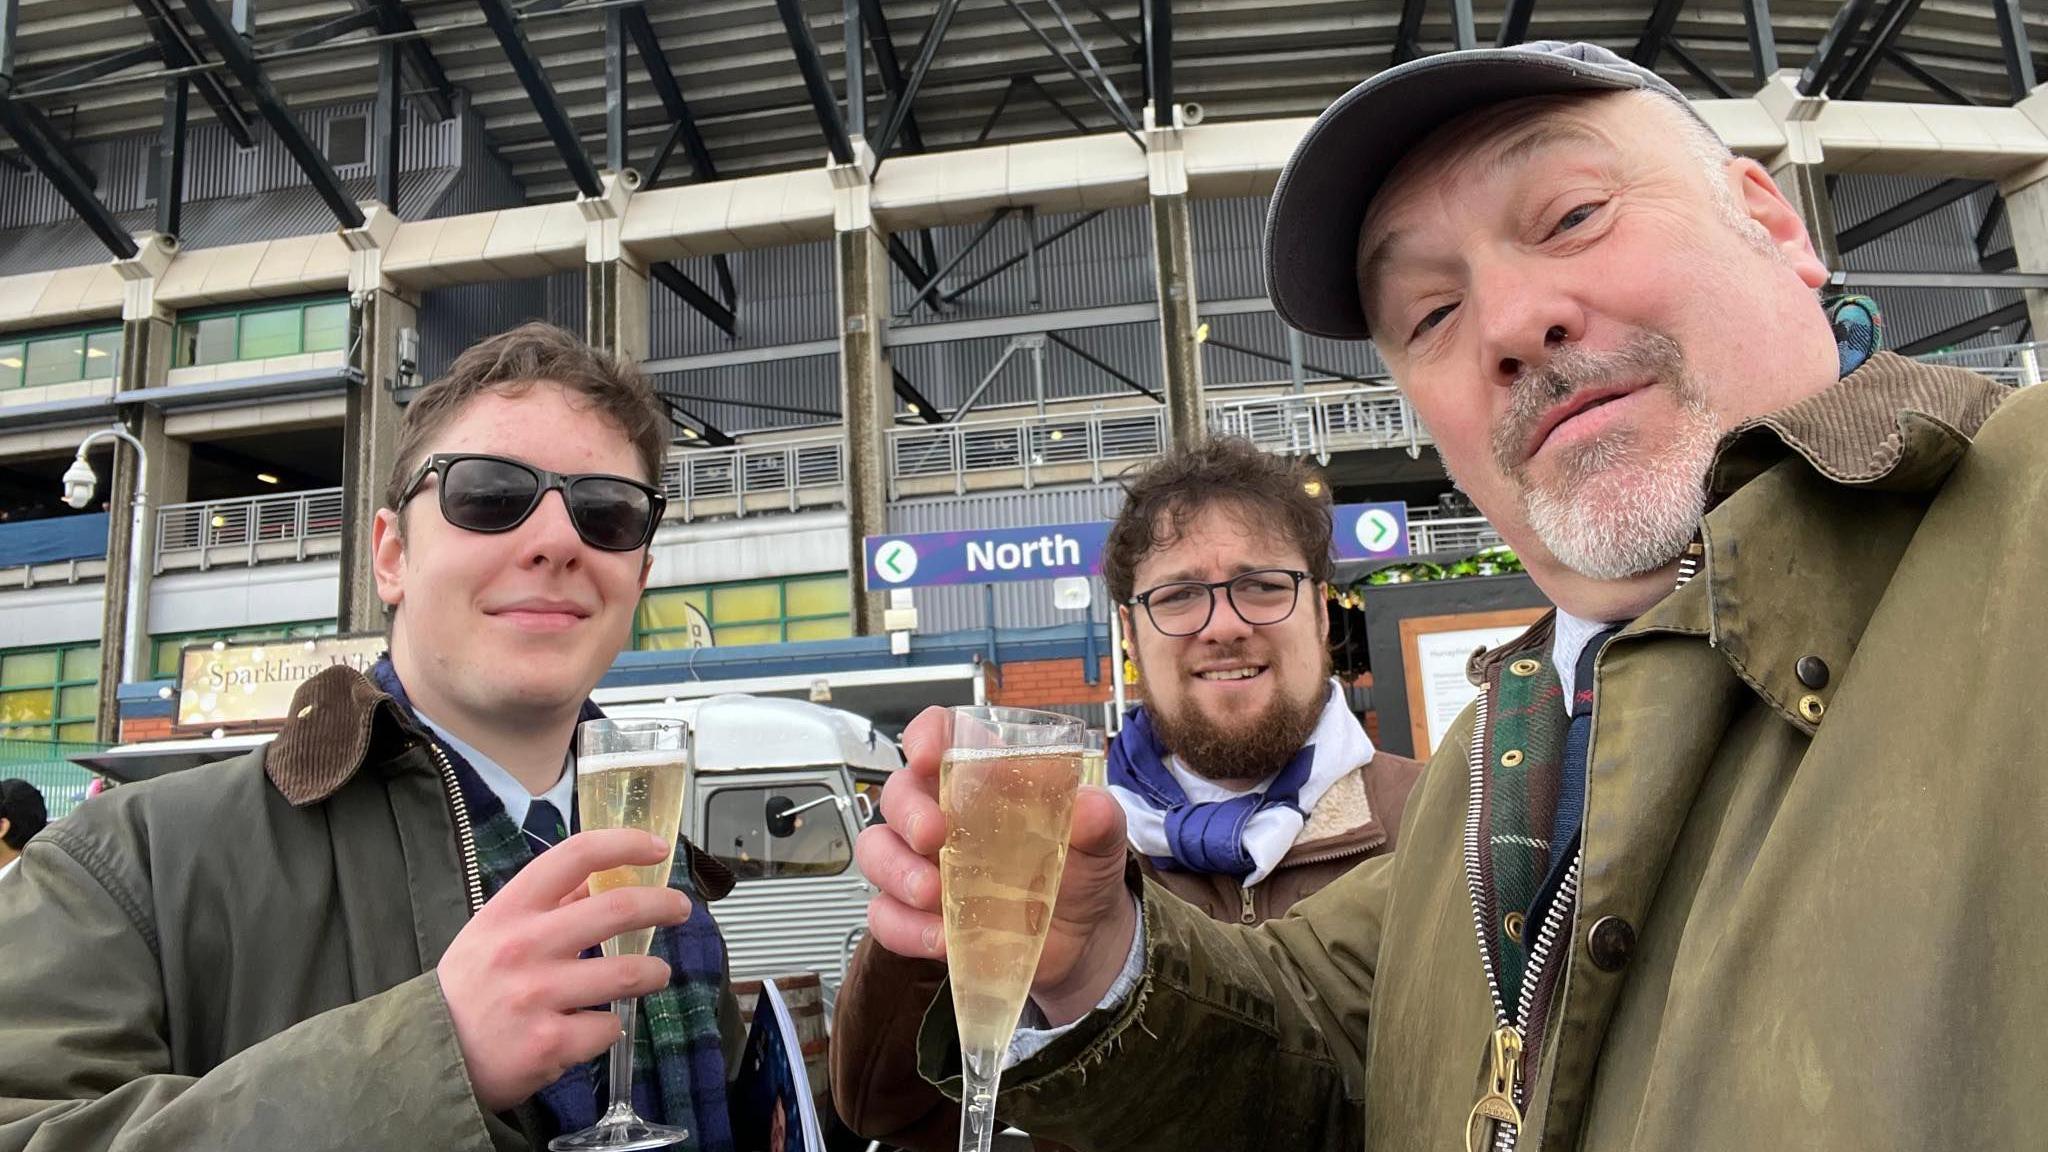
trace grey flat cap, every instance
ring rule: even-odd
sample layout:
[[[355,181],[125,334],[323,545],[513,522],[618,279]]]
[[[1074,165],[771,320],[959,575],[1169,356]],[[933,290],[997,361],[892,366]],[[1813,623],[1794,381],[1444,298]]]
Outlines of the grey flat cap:
[[[1381,72],[1348,91],[1321,114],[1303,137],[1278,179],[1265,225],[1268,290],[1278,313],[1289,324],[1309,334],[1359,341],[1370,337],[1359,296],[1355,266],[1358,236],[1370,203],[1401,158],[1437,128],[1474,109],[1514,99],[1555,94],[1643,89],[1664,95],[1697,116],[1681,93],[1660,76],[1594,44],[1540,41],[1508,48],[1467,50],[1424,57]]]

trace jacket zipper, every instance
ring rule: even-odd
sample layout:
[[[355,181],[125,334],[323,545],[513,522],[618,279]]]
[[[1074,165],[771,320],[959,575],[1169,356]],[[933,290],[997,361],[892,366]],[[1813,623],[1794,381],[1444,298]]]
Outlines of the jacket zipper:
[[[1512,1017],[1503,999],[1494,955],[1485,943],[1489,929],[1488,904],[1480,875],[1480,814],[1486,779],[1486,740],[1489,722],[1489,691],[1496,686],[1492,677],[1476,699],[1473,736],[1468,753],[1470,783],[1464,852],[1475,930],[1482,965],[1497,1020],[1489,1045],[1489,1085],[1467,1118],[1467,1152],[1475,1152],[1483,1145],[1474,1141],[1474,1131],[1483,1127],[1493,1135],[1484,1143],[1496,1152],[1512,1152],[1517,1146],[1531,1077],[1523,1055],[1527,1040],[1525,1029],[1546,969],[1558,953],[1557,944],[1576,901],[1580,860],[1575,854],[1535,936],[1524,970],[1521,992]]]
[[[1283,860],[1284,865],[1288,867],[1297,867],[1324,863],[1354,855],[1364,855],[1385,844],[1387,837],[1383,834],[1377,838],[1365,843],[1330,850],[1310,855],[1294,860]]]
[[[430,740],[426,744],[437,765],[454,819],[456,836],[464,870],[465,887],[471,916],[475,915],[484,904],[483,888],[473,826],[453,765],[437,744]]]
[[[1254,890],[1248,886],[1240,889],[1242,904],[1241,922],[1245,924],[1253,924],[1257,922],[1254,895]]]

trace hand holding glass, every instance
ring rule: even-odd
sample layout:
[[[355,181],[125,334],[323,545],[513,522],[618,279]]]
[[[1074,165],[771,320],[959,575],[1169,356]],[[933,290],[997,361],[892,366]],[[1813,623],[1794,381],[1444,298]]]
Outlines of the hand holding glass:
[[[690,741],[687,726],[679,721],[654,719],[599,720],[579,724],[576,782],[580,823],[585,830],[626,827],[647,831],[670,845],[676,844],[689,768]],[[632,1105],[632,1070],[636,1001],[626,997],[613,1005],[623,1030],[610,1053],[610,1106],[596,1126],[551,1140],[550,1152],[618,1152],[665,1147],[688,1139],[687,1130],[648,1122],[637,1115]],[[654,865],[619,867],[592,874],[588,884],[591,895],[629,886],[667,887],[674,853]],[[647,953],[654,930],[650,926],[624,933],[603,944],[605,956]]]
[[[1084,724],[1072,717],[1023,709],[960,707],[953,709],[952,743],[940,766],[939,798],[948,833],[940,854],[942,902],[952,993],[964,1060],[961,1152],[988,1152],[995,1129],[995,1102],[1003,1060],[1027,996],[1052,921],[1082,769]]]

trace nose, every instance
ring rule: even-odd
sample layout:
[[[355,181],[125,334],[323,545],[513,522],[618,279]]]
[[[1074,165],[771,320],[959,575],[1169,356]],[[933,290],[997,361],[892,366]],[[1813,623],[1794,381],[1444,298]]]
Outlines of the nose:
[[[1482,373],[1496,384],[1505,387],[1530,370],[1542,367],[1559,348],[1583,338],[1588,324],[1584,310],[1567,291],[1523,262],[1513,262],[1475,273],[1474,282],[1464,306],[1476,312]]]
[[[552,491],[543,494],[539,504],[519,529],[520,567],[572,569],[579,565],[584,545],[570,518],[564,492]]]
[[[1229,599],[1227,589],[1214,589],[1214,605],[1207,624],[1193,639],[1200,641],[1221,644],[1228,644],[1248,638],[1254,630],[1235,609]]]

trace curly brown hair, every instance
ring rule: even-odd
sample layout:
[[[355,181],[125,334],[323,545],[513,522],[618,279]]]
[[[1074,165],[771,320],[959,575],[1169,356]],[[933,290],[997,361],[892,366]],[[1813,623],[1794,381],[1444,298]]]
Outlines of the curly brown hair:
[[[383,507],[396,509],[404,495],[402,489],[424,457],[427,444],[473,399],[489,391],[517,395],[539,382],[550,382],[587,399],[593,408],[616,424],[633,444],[650,484],[659,484],[666,454],[668,419],[649,382],[636,365],[592,346],[566,329],[535,320],[482,341],[458,355],[447,374],[420,390],[405,410]]]
[[[1127,482],[1125,504],[1110,529],[1103,558],[1103,574],[1113,601],[1124,604],[1134,593],[1135,569],[1146,556],[1177,543],[1197,515],[1221,503],[1243,513],[1247,522],[1265,525],[1300,548],[1312,579],[1327,584],[1334,576],[1329,488],[1312,467],[1300,460],[1267,453],[1242,438],[1216,437],[1173,450]]]

